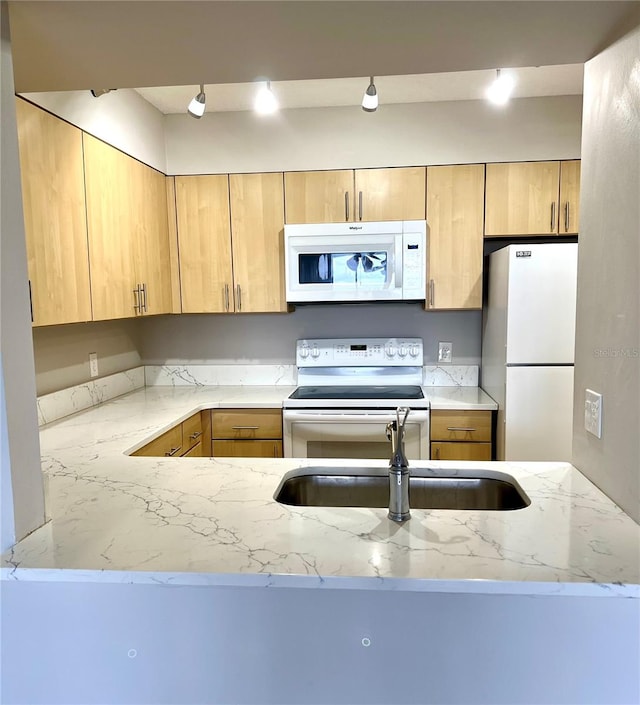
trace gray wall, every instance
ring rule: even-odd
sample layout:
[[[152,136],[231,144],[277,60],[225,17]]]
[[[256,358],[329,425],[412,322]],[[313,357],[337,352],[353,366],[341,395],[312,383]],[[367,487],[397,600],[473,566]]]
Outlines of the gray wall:
[[[0,4],[1,55],[0,112],[2,119],[0,125],[0,346],[1,372],[3,379],[0,412],[4,417],[2,422],[3,448],[0,454],[2,486],[1,507],[2,515],[0,545],[2,551],[13,543],[14,535],[17,541],[44,522],[44,496],[40,461],[29,304],[26,250],[25,245],[11,53],[6,1]],[[13,527],[4,517],[6,511],[9,518],[13,513]]]
[[[436,364],[439,341],[453,342],[453,364],[480,364],[481,312],[425,312],[420,304],[362,304],[330,306],[300,306],[291,314],[251,315],[186,315],[149,318],[140,321],[140,349],[143,360],[149,364],[210,362],[220,364],[235,362],[274,364],[295,364],[295,342],[298,338],[411,336],[424,338],[426,364]]]
[[[168,174],[185,174],[298,170],[445,164],[580,158],[580,144],[582,97],[578,95],[512,100],[508,106],[500,109],[483,100],[383,105],[375,113],[366,114],[359,106],[286,110],[266,118],[250,112],[222,113],[206,113],[198,122],[186,115],[170,115],[165,118]]]
[[[9,581],[3,586],[2,615],[3,632],[1,701],[7,704],[182,704],[186,703],[369,705],[380,704],[535,705],[628,705],[640,702],[638,620],[638,600],[600,597],[481,595],[364,590],[261,588]]]
[[[585,108],[582,151],[581,226],[579,253],[576,347],[573,463],[632,517],[640,521],[640,288],[640,27],[636,29],[585,65]],[[586,387],[603,394],[603,436],[599,439],[584,430],[584,404]]]

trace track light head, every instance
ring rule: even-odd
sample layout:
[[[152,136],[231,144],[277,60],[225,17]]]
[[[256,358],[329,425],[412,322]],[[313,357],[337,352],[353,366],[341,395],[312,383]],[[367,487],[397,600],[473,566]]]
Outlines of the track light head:
[[[256,95],[254,106],[255,111],[260,114],[271,114],[277,111],[279,107],[277,99],[270,86],[270,81],[266,80],[265,84],[261,87]]]
[[[372,75],[370,78],[370,83],[365,92],[363,96],[362,103],[362,109],[367,112],[373,112],[377,110],[378,104],[378,97],[376,88],[374,82],[374,78]]]
[[[486,92],[486,98],[495,105],[504,105],[509,101],[512,92],[515,85],[515,81],[511,73],[505,73],[501,72],[501,69],[496,69],[496,77],[494,81],[489,87]]]
[[[93,96],[93,97],[97,98],[103,95],[116,90],[118,89],[91,89],[90,91]]]
[[[201,118],[205,111],[206,105],[206,98],[204,90],[204,84],[200,84],[200,90],[198,94],[192,99],[188,106],[187,111],[191,116],[197,119]]]

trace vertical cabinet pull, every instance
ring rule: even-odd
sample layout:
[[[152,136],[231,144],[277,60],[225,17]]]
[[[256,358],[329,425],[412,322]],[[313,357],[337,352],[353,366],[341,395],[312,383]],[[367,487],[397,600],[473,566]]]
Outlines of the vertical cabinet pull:
[[[569,232],[569,225],[570,217],[569,213],[570,205],[568,200],[565,205],[565,232]]]
[[[32,324],[34,321],[33,307],[32,294],[32,284],[30,279],[28,280],[29,292],[30,312],[31,320]]]
[[[141,292],[140,291],[140,285],[138,284],[134,290],[133,288],[134,300],[134,311],[139,313],[141,312],[140,297]]]
[[[349,221],[349,191],[345,192],[345,221]]]
[[[435,449],[435,459],[440,459],[440,450],[437,446]]]
[[[433,307],[434,305],[434,292],[435,286],[434,279],[430,279],[429,282],[429,305]]]
[[[141,305],[143,314],[147,312],[147,294],[146,285],[144,282],[141,287],[142,297],[142,301]]]
[[[359,190],[358,195],[358,208],[359,220],[361,221],[363,217],[363,192]]]
[[[555,202],[552,202],[551,207],[551,215],[550,230],[553,234],[554,231],[555,223],[555,209],[556,205]]]
[[[238,283],[236,286],[236,304],[238,312],[240,312],[242,308],[242,304],[241,287]]]
[[[229,284],[225,283],[223,291],[224,303],[225,311],[229,313]]]

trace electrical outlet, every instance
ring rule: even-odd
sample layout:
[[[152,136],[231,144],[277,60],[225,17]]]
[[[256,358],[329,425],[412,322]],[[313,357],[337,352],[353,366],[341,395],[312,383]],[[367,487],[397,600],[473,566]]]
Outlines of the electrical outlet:
[[[448,342],[439,342],[438,355],[438,362],[452,363],[452,343]]]
[[[90,377],[96,377],[99,375],[97,353],[89,353]]]
[[[585,418],[584,423],[586,431],[592,434],[598,438],[602,438],[602,395],[586,388],[585,399]]]

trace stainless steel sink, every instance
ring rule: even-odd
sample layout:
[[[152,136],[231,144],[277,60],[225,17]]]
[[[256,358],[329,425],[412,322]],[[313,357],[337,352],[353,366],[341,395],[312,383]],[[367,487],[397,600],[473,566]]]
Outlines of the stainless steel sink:
[[[413,470],[409,482],[410,507],[416,509],[489,510],[511,510],[524,508],[531,502],[515,479],[504,473],[489,471],[473,474],[466,470],[447,474],[419,470]],[[276,490],[274,497],[280,503],[298,506],[355,507],[384,508],[389,505],[389,474],[381,468],[337,468],[321,466],[302,468],[286,474]]]

